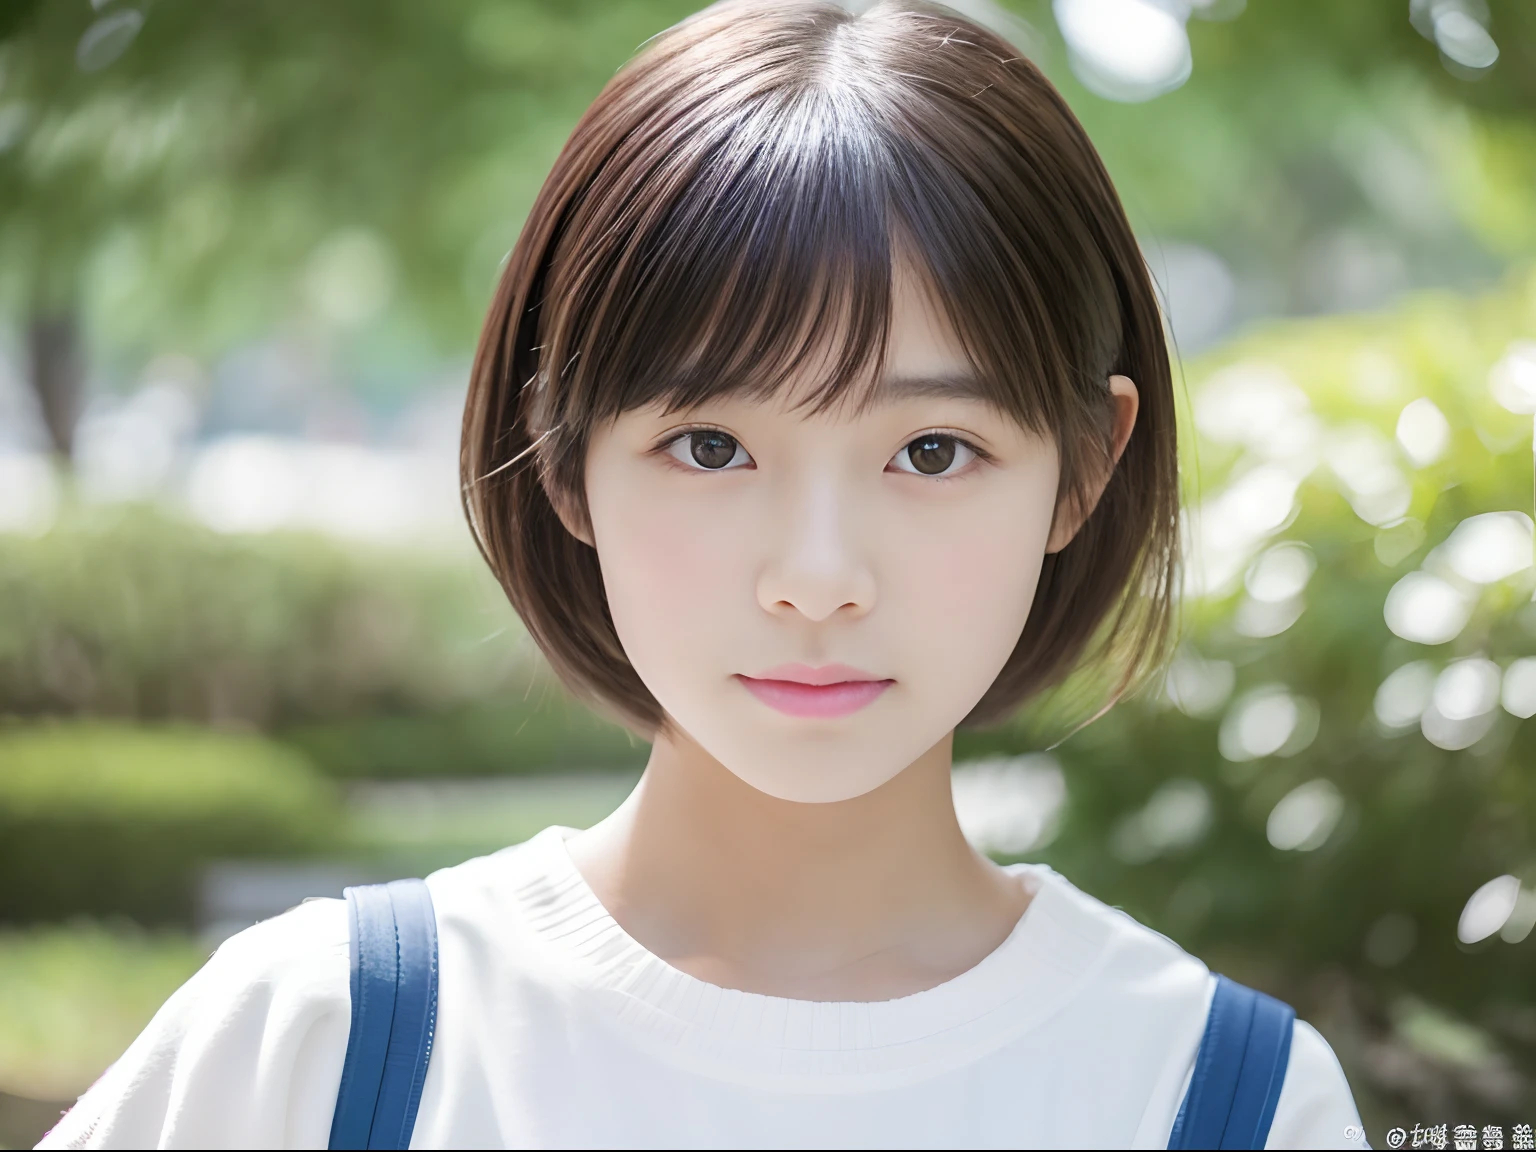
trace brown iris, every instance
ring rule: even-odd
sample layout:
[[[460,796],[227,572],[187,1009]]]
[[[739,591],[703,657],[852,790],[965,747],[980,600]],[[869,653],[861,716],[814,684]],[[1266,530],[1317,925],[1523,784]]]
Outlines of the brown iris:
[[[930,434],[913,441],[906,448],[910,462],[918,472],[929,475],[941,474],[952,465],[956,454],[956,442],[952,437]]]
[[[734,438],[721,432],[707,430],[690,433],[690,452],[695,462],[705,469],[718,469],[726,467],[734,457],[738,446]]]

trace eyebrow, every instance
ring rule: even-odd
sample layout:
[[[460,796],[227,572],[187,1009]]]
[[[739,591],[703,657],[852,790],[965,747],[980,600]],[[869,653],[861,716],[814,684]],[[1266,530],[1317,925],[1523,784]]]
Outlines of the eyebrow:
[[[890,376],[881,381],[866,401],[871,407],[918,399],[954,399],[987,402],[989,397],[981,381],[973,373],[961,372],[940,375]]]
[[[854,389],[839,398],[849,402],[854,412],[865,412],[913,400],[926,399],[946,399],[976,402],[996,407],[997,401],[977,376],[967,371],[951,373],[887,376],[872,388]],[[700,405],[709,403],[709,397],[690,403],[671,405],[662,400],[663,414],[670,416],[697,409]]]

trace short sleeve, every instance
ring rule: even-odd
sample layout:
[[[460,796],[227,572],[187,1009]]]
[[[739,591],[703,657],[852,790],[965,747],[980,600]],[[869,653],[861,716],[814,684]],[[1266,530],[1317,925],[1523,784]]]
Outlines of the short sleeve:
[[[1356,1106],[1346,1078],[1332,1050],[1320,1034],[1309,1024],[1299,1020],[1295,1024],[1286,1076],[1266,1145],[1270,1149],[1368,1149]]]
[[[141,1035],[37,1147],[41,1148],[326,1148],[350,1025],[350,976],[346,906],[341,900],[313,900],[230,938],[198,973],[165,1003]]]

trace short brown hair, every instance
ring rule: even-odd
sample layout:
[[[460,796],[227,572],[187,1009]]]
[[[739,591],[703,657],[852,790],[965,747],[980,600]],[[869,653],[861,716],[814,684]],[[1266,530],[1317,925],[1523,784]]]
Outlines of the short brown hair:
[[[951,321],[992,403],[1060,445],[1062,492],[1070,495],[1107,467],[1113,407],[1106,378],[1122,372],[1137,383],[1141,406],[1131,438],[1096,507],[1066,549],[1046,559],[1027,624],[1005,667],[965,722],[993,723],[1088,660],[1102,661],[1114,699],[1162,654],[1175,586],[1178,511],[1175,418],[1169,360],[1151,278],[1112,184],[1079,122],[1041,72],[1000,37],[936,4],[897,0],[855,14],[828,0],[716,4],[654,39],[611,80],[578,124],[542,188],[498,286],[475,359],[463,428],[461,475],[466,513],[481,551],[555,672],[572,692],[649,737],[663,724],[663,711],[627,660],[609,614],[596,553],[564,528],[554,502],[583,518],[585,451],[595,424],[657,401],[675,410],[730,392],[766,397],[809,364],[826,368],[812,401],[817,411],[838,401],[884,359],[894,262],[910,262]]]

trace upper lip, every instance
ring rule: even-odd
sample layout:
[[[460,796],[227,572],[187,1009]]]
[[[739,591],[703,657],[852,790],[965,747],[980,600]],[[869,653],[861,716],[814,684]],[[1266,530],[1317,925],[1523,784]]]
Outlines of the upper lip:
[[[794,682],[816,686],[853,681],[872,681],[886,679],[858,668],[838,663],[815,667],[800,663],[787,663],[766,670],[750,678]]]

